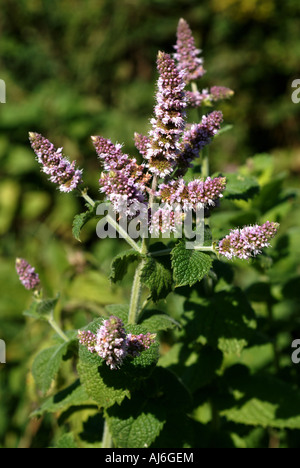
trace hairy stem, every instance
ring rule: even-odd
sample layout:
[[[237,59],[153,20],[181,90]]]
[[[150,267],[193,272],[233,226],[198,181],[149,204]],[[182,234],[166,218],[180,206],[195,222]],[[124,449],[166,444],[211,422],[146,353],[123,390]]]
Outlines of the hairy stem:
[[[210,170],[209,165],[209,151],[208,147],[204,147],[202,151],[202,162],[201,175],[203,179],[207,179],[205,178],[209,177]]]
[[[87,193],[87,189],[83,189],[85,190],[80,190],[80,194],[93,208],[95,205],[95,201],[93,200],[92,199]]]
[[[136,323],[140,307],[140,303],[142,287],[142,280],[141,282],[142,272],[146,262],[145,256],[140,262],[136,270],[133,282],[131,293],[130,308],[129,307],[128,323],[132,324]],[[147,248],[146,239],[143,239],[141,250],[143,254],[147,254]]]
[[[70,341],[69,340],[67,336],[65,334],[61,329],[54,319],[53,317],[52,317],[48,319],[48,322],[49,324],[62,339],[66,342]]]
[[[107,215],[105,219],[120,235],[124,240],[126,240],[129,245],[135,250],[140,253],[142,253],[142,251],[140,247],[138,245],[128,234],[110,215]]]
[[[113,444],[111,435],[109,429],[108,424],[106,418],[104,424],[104,429],[102,443],[102,448],[113,448]]]

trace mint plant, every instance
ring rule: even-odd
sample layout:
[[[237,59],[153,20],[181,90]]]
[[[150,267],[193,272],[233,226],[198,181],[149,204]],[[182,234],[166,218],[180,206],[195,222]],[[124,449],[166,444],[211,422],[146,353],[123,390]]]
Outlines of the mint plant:
[[[17,272],[23,285],[34,292],[32,306],[24,313],[33,318],[47,321],[56,332],[54,345],[39,352],[34,360],[32,372],[37,386],[47,398],[32,415],[39,416],[48,412],[68,414],[75,407],[78,415],[88,407],[102,418],[95,435],[96,445],[103,447],[195,447],[221,444],[221,435],[231,433],[230,422],[256,425],[251,408],[238,407],[243,403],[243,385],[239,386],[239,371],[228,363],[228,356],[241,354],[245,348],[253,346],[261,340],[254,311],[242,290],[231,284],[229,271],[235,258],[250,262],[268,248],[279,227],[277,222],[266,220],[262,223],[236,227],[218,238],[214,237],[213,215],[224,199],[248,200],[257,193],[257,182],[250,177],[241,178],[219,174],[211,175],[208,149],[215,137],[224,131],[222,111],[210,109],[220,100],[229,98],[234,94],[230,89],[220,86],[199,90],[197,84],[204,74],[203,62],[187,22],[181,18],[178,25],[176,46],[173,54],[159,52],[157,59],[158,77],[155,96],[155,105],[148,135],[134,134],[137,156],[131,157],[123,151],[122,145],[100,136],[92,136],[92,142],[101,164],[100,191],[110,208],[110,213],[101,220],[127,241],[130,248],[113,259],[110,278],[113,283],[122,281],[132,265],[135,269],[129,303],[108,306],[105,313],[80,329],[62,330],[53,317],[59,298],[45,298],[39,276],[26,260],[18,259],[16,263]],[[61,192],[79,194],[86,202],[86,210],[74,218],[73,233],[77,241],[85,224],[93,218],[99,218],[99,208],[104,200],[93,200],[84,184],[84,172],[41,134],[30,132],[29,137],[32,148],[43,171]],[[66,389],[56,385],[57,394],[50,394],[63,362],[69,359],[75,359],[74,380]],[[176,318],[165,310],[163,301],[175,294],[184,298],[181,316]],[[186,243],[190,239],[183,227],[187,218],[195,233],[200,229],[204,232],[202,242]],[[71,421],[66,442],[79,446],[86,446]],[[199,123],[187,123],[191,107],[198,110]],[[131,222],[137,227],[133,236],[126,228]],[[267,422],[257,422],[262,425],[272,425],[271,417],[266,416]],[[210,431],[205,430],[206,423],[211,422]],[[149,294],[142,302],[145,288]],[[292,427],[292,421],[286,421],[287,427]],[[242,382],[247,381],[241,370]],[[146,222],[146,229],[142,228],[142,220]]]

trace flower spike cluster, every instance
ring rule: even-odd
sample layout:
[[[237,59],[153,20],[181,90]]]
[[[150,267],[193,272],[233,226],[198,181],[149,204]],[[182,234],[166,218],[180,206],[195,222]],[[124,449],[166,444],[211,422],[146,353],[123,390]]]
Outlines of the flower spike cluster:
[[[178,169],[184,174],[187,169],[191,166],[191,162],[199,157],[200,151],[206,146],[210,144],[213,138],[219,132],[223,119],[223,115],[221,111],[214,111],[209,114],[202,117],[201,123],[198,124],[194,124],[184,132],[181,145],[181,151],[178,160]]]
[[[218,101],[228,99],[234,95],[234,91],[229,88],[220,86],[214,86],[210,88],[210,90],[204,88],[201,92],[197,90],[195,91],[187,91],[186,94],[189,106],[195,108],[199,107],[203,104],[210,105]]]
[[[241,259],[247,260],[252,257],[256,256],[261,253],[261,250],[266,247],[270,247],[269,241],[274,237],[277,232],[279,225],[278,223],[266,221],[263,225],[245,226],[244,228],[240,229],[231,230],[230,234],[219,242],[218,249],[219,254],[224,256],[228,259],[232,259],[233,257],[237,257]]]
[[[177,42],[174,47],[177,52],[173,54],[178,70],[184,72],[184,75],[186,84],[196,81],[204,75],[205,71],[203,67],[203,58],[200,57],[201,50],[196,48],[194,38],[191,30],[188,24],[184,19],[180,19],[177,30]],[[203,104],[209,106],[218,101],[230,98],[234,93],[231,89],[221,86],[214,86],[209,89],[203,89],[201,92],[196,89],[188,90],[186,92],[187,103],[189,107],[201,107]]]
[[[182,205],[184,210],[187,211],[191,209],[195,210],[200,206],[207,207],[214,206],[217,199],[222,198],[222,193],[225,189],[226,185],[226,178],[222,177],[217,177],[212,179],[209,177],[204,180],[196,180],[186,183],[182,178],[167,184],[161,184],[159,187],[158,194],[164,202],[172,204],[178,203]]]
[[[221,99],[227,99],[233,95],[233,91],[223,86],[215,86],[199,91],[193,82],[191,90],[187,90],[186,86],[204,75],[203,60],[200,56],[200,50],[196,48],[191,29],[185,19],[180,19],[177,32],[176,52],[172,55],[159,51],[157,58],[158,76],[155,99],[154,115],[150,121],[151,127],[147,136],[135,132],[134,139],[135,145],[142,159],[142,163],[122,152],[122,145],[101,136],[93,136],[92,141],[103,167],[103,171],[100,178],[100,190],[110,202],[120,219],[137,215],[145,215],[146,223],[150,233],[155,236],[180,233],[182,222],[200,208],[210,209],[222,198],[226,185],[226,179],[222,177],[199,179],[186,182],[184,177],[202,151],[220,131],[223,118],[222,112],[216,110],[204,115],[199,123],[188,125],[186,119],[186,107],[210,106]],[[62,154],[62,148],[56,149],[51,142],[38,133],[29,133],[31,145],[43,170],[62,192],[72,192],[82,181],[82,172]],[[135,343],[145,342],[141,337],[129,339],[120,321],[114,317],[106,321],[95,336],[89,332],[81,332],[80,339],[92,352],[96,352],[103,357],[111,367],[118,367]],[[233,231],[218,243],[218,252],[229,259],[236,257],[247,259],[260,253],[262,248],[269,246],[269,241],[275,234],[279,224],[267,222],[263,225],[248,226]],[[28,289],[34,288],[40,281],[34,271],[21,260],[17,267],[21,279]],[[142,226],[141,216],[138,227]]]
[[[147,153],[150,143],[150,141],[148,137],[143,135],[136,132],[134,135],[134,142],[136,147],[141,155],[145,158],[147,157]]]
[[[205,73],[203,66],[203,59],[198,56],[202,52],[195,47],[195,43],[193,35],[191,30],[188,24],[184,19],[180,19],[177,30],[177,42],[174,47],[176,51],[174,54],[174,58],[177,60],[178,64],[177,66],[179,70],[184,71],[185,75],[185,79],[186,83],[188,83],[202,77]]]
[[[28,290],[34,290],[38,289],[40,285],[40,281],[39,276],[35,271],[35,268],[30,265],[25,259],[17,258],[16,261],[16,270],[20,280],[24,287]]]
[[[166,234],[170,235],[172,233],[180,233],[182,229],[182,224],[184,217],[181,207],[179,204],[170,205],[169,203],[165,203],[155,211],[155,210],[152,211],[149,226],[149,231],[153,237],[159,237],[160,234]]]
[[[61,192],[70,192],[77,188],[82,183],[82,170],[75,168],[76,161],[70,162],[62,153],[62,148],[56,149],[52,143],[40,134],[31,132],[29,134],[29,138],[32,147],[37,157],[37,161],[42,165],[42,171],[50,176],[50,181],[58,185]]]
[[[141,352],[149,348],[155,341],[156,335],[151,333],[135,335],[126,333],[122,320],[114,316],[112,316],[104,322],[95,335],[90,331],[78,331],[78,335],[79,343],[87,348],[89,352],[98,354],[106,363],[111,369],[119,369],[127,356],[134,357],[139,356]]]
[[[185,117],[186,99],[184,91],[185,85],[183,78],[183,73],[178,70],[174,61],[169,54],[163,52],[159,52],[157,62],[157,67],[159,72],[159,76],[157,84],[156,103],[154,111],[155,117],[151,119],[152,128],[149,133],[148,151],[145,157],[149,160],[148,165],[150,172],[163,178],[172,172],[178,158],[180,150],[180,139],[185,127]]]
[[[149,180],[151,176],[144,173],[145,165],[138,165],[136,159],[130,157],[122,152],[122,145],[118,144],[114,145],[111,141],[100,136],[94,136],[92,139],[96,151],[104,166],[104,171],[101,176],[100,182],[101,190],[108,198],[111,201],[116,212],[124,212],[123,208],[126,206],[126,215],[130,215],[136,213],[138,204],[145,202],[145,194],[146,184]]]

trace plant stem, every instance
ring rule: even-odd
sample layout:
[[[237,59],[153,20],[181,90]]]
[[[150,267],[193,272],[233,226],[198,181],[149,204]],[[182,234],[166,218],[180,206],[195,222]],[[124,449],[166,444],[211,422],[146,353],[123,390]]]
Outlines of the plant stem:
[[[147,238],[143,238],[140,253],[146,255],[141,260],[136,270],[132,287],[130,305],[128,319],[128,323],[132,324],[136,323],[140,307],[140,302],[142,286],[141,278],[143,269],[145,265],[146,261],[146,257],[148,251],[149,241],[149,237]],[[149,212],[151,213],[154,201],[157,184],[158,180],[156,175],[154,175],[152,182],[151,190],[149,198]]]
[[[135,250],[140,253],[142,253],[142,250],[138,245],[128,234],[110,215],[106,215],[105,219],[120,235],[124,240],[126,240],[129,245]]]
[[[215,248],[214,245],[210,245],[212,246],[195,246],[194,250],[206,252],[205,251],[211,252],[215,252]]]
[[[53,317],[52,317],[48,319],[48,322],[49,324],[62,339],[66,342],[70,341],[69,340],[69,339],[61,329],[54,319]]]
[[[106,419],[105,418],[104,426],[104,430],[102,442],[102,448],[113,448],[113,444],[111,435],[109,429],[108,424]]]
[[[202,160],[201,175],[203,179],[206,179],[209,175],[210,170],[209,167],[209,152],[208,147],[204,147],[202,151]]]
[[[93,208],[95,205],[95,201],[93,200],[92,199],[87,193],[87,189],[83,190],[82,191],[81,189],[80,194]]]
[[[162,249],[164,250],[160,250],[149,253],[150,256],[159,256],[168,255],[170,252],[171,254],[172,249]],[[215,252],[215,249],[213,245],[211,246],[195,246],[194,250],[206,252]]]
[[[146,262],[146,258],[143,258],[140,262],[136,270],[132,287],[131,294],[130,306],[129,308],[128,323],[132,324],[136,323],[139,311],[142,286],[141,278],[142,276],[142,272]],[[145,240],[144,239],[143,244],[145,244]]]
[[[138,245],[128,234],[110,215],[106,215],[105,219],[127,242],[130,246],[134,248],[136,251],[141,252],[141,250]],[[81,196],[93,207],[95,206],[95,201],[91,199],[87,193],[87,190],[83,190],[81,191],[80,192]]]

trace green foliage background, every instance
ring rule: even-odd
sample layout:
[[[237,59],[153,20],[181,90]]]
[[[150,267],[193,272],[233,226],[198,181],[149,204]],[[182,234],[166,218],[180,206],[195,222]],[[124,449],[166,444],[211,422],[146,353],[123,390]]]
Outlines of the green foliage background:
[[[52,344],[49,328],[21,314],[30,304],[30,296],[19,283],[14,270],[15,256],[25,257],[36,266],[51,298],[60,290],[61,299],[55,313],[66,329],[84,326],[112,303],[127,303],[132,275],[126,275],[125,286],[112,285],[108,279],[112,257],[124,250],[125,244],[113,240],[99,241],[95,235],[95,224],[91,221],[81,234],[83,245],[73,239],[71,229],[73,218],[84,206],[78,198],[59,194],[40,172],[28,142],[28,131],[41,132],[85,168],[84,177],[94,197],[98,197],[99,164],[89,139],[90,135],[99,134],[125,144],[127,151],[134,155],[133,132],[146,133],[154,102],[153,97],[156,76],[155,61],[158,50],[172,51],[178,19],[182,16],[188,21],[203,52],[207,72],[200,86],[223,85],[234,89],[235,96],[220,107],[232,129],[214,142],[211,152],[213,171],[238,172],[241,177],[257,177],[261,191],[251,200],[237,200],[228,194],[222,209],[214,214],[211,221],[215,238],[225,234],[230,227],[270,219],[281,223],[280,233],[272,250],[253,263],[217,264],[217,279],[212,277],[192,287],[183,287],[158,306],[177,320],[186,321],[186,332],[162,333],[161,363],[179,374],[195,393],[192,415],[200,435],[195,445],[256,447],[277,446],[299,447],[299,426],[295,420],[287,422],[290,410],[283,405],[276,411],[276,404],[292,391],[269,382],[270,393],[264,391],[260,371],[267,372],[270,379],[275,375],[296,391],[299,387],[299,370],[290,360],[292,339],[300,338],[299,304],[300,265],[299,173],[300,169],[299,118],[300,106],[291,102],[291,82],[300,76],[300,6],[298,0],[216,0],[200,2],[196,0],[8,0],[1,5],[0,76],[7,85],[7,103],[0,105],[0,336],[7,344],[7,365],[0,365],[0,447],[44,447],[54,445],[63,434],[65,444],[72,445],[73,441],[65,435],[64,414],[58,419],[48,414],[41,419],[29,419],[29,414],[39,408],[42,400],[29,369],[37,350]],[[250,317],[241,298],[241,312],[257,322],[256,330],[265,336],[250,336],[247,344],[235,334],[236,343],[215,343],[215,336],[206,336],[208,324],[203,324],[197,336],[193,335],[193,303],[197,303],[206,318],[207,303],[201,302],[213,289],[218,292],[213,307],[228,310],[229,316],[236,313],[224,299],[221,292],[233,279],[234,287],[242,287],[256,314]],[[186,350],[173,345],[171,357],[167,352],[177,339],[189,339],[198,349],[200,335],[206,337],[213,349],[206,361],[218,368],[218,349],[227,350],[228,365],[249,366],[242,369],[234,367],[215,384],[205,365],[193,371],[194,362],[188,363],[188,371],[179,368],[178,355],[183,363]],[[246,403],[234,411],[229,402],[217,401],[226,429],[221,439],[205,430],[207,424],[217,424],[203,396],[204,387],[211,384],[212,399],[218,385],[243,396]],[[86,444],[101,441],[102,419],[87,405],[80,415],[70,415],[66,426],[82,437]],[[59,383],[63,388],[71,383],[71,362],[64,362],[59,375]],[[294,395],[295,407],[294,417],[300,416],[299,398]],[[247,372],[258,375],[253,382]],[[251,428],[240,425],[248,419]],[[167,444],[162,435],[157,444]]]

